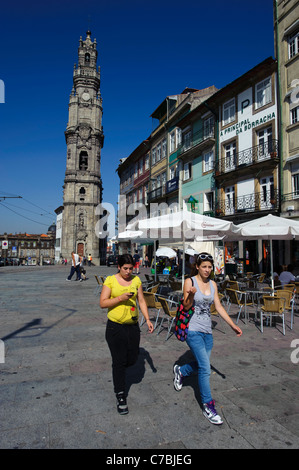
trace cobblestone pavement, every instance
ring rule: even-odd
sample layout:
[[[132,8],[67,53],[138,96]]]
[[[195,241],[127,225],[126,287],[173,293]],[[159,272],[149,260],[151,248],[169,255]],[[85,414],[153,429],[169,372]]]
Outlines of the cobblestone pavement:
[[[290,322],[287,318],[286,336],[282,335],[282,325],[265,326],[262,334],[252,315],[248,323],[238,322],[243,330],[243,337],[236,337],[230,328],[216,316],[214,322],[214,346],[211,358],[211,386],[218,410],[224,421],[223,426],[213,426],[204,418],[200,409],[196,377],[185,380],[182,391],[178,393],[173,388],[173,364],[183,363],[191,358],[187,345],[172,336],[165,342],[166,332],[148,334],[145,323],[141,328],[141,348],[138,362],[128,370],[127,377],[129,415],[121,416],[117,413],[111,374],[111,358],[105,339],[106,311],[100,309],[98,288],[94,275],[116,273],[115,267],[87,267],[88,280],[81,282],[66,282],[70,266],[47,266],[43,267],[0,267],[1,292],[0,335],[5,347],[5,362],[0,364],[0,449],[145,449],[184,452],[191,449],[293,449],[299,447],[299,351],[299,316],[295,316],[294,329],[290,330]],[[146,271],[143,267],[141,274],[142,280]],[[229,313],[235,317],[236,309]]]

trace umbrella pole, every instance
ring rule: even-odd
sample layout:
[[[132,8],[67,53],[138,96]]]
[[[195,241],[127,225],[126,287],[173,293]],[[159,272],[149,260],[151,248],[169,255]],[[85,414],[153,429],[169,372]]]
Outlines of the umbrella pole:
[[[154,260],[155,276],[155,283],[157,280],[157,273],[156,258],[157,244],[157,240],[155,240],[154,245]]]
[[[185,277],[185,238],[184,227],[183,230],[183,255],[182,272],[182,292],[183,290],[184,283]]]
[[[273,272],[273,254],[272,239],[270,239],[270,262],[271,278],[271,285],[272,289],[274,289],[274,285]]]

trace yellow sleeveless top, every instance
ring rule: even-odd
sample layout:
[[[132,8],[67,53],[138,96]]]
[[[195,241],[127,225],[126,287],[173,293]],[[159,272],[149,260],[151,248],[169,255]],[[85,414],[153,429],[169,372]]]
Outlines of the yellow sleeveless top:
[[[132,281],[131,285],[127,286],[123,286],[119,284],[114,274],[107,277],[103,285],[107,286],[111,290],[111,294],[110,298],[118,297],[127,292],[134,292],[134,295],[128,300],[120,303],[115,306],[108,309],[108,319],[114,322],[122,324],[133,324],[137,323],[139,314],[136,302],[138,288],[142,284],[140,278],[137,276],[132,276]]]

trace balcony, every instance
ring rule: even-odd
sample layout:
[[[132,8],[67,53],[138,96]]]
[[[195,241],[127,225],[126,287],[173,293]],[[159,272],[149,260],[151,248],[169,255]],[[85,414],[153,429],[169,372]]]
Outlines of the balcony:
[[[259,193],[255,193],[242,196],[236,197],[232,195],[226,195],[225,200],[217,201],[215,213],[216,217],[226,217],[239,216],[248,213],[268,211],[269,212],[276,212],[279,208],[279,194],[278,190],[270,190],[268,191],[262,191]]]
[[[266,163],[269,168],[277,165],[279,160],[278,155],[278,140],[271,140],[267,142],[244,150],[238,153],[234,153],[226,156],[218,161],[215,166],[215,177],[224,176],[228,173],[234,171],[239,170],[240,173],[247,171],[249,166],[260,164],[264,167]]]
[[[214,130],[214,125],[207,132],[203,132],[203,129],[195,133],[191,137],[184,140],[183,144],[178,147],[178,158],[182,158],[185,156],[190,156],[194,153],[200,149],[201,151],[211,147],[215,143]]]
[[[165,185],[164,185],[155,189],[148,193],[148,203],[152,202],[154,200],[162,198],[165,194]]]

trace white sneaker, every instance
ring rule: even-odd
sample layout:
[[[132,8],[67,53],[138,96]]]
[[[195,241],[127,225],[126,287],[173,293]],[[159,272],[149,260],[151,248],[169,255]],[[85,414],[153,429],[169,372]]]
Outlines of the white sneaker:
[[[175,376],[174,379],[174,387],[176,391],[181,391],[183,384],[183,377],[180,371],[180,369],[179,365],[176,364],[174,367],[173,371]]]
[[[213,400],[208,403],[204,403],[203,406],[203,415],[213,424],[219,425],[223,423],[222,419],[221,418],[218,414],[215,408],[215,401]]]

